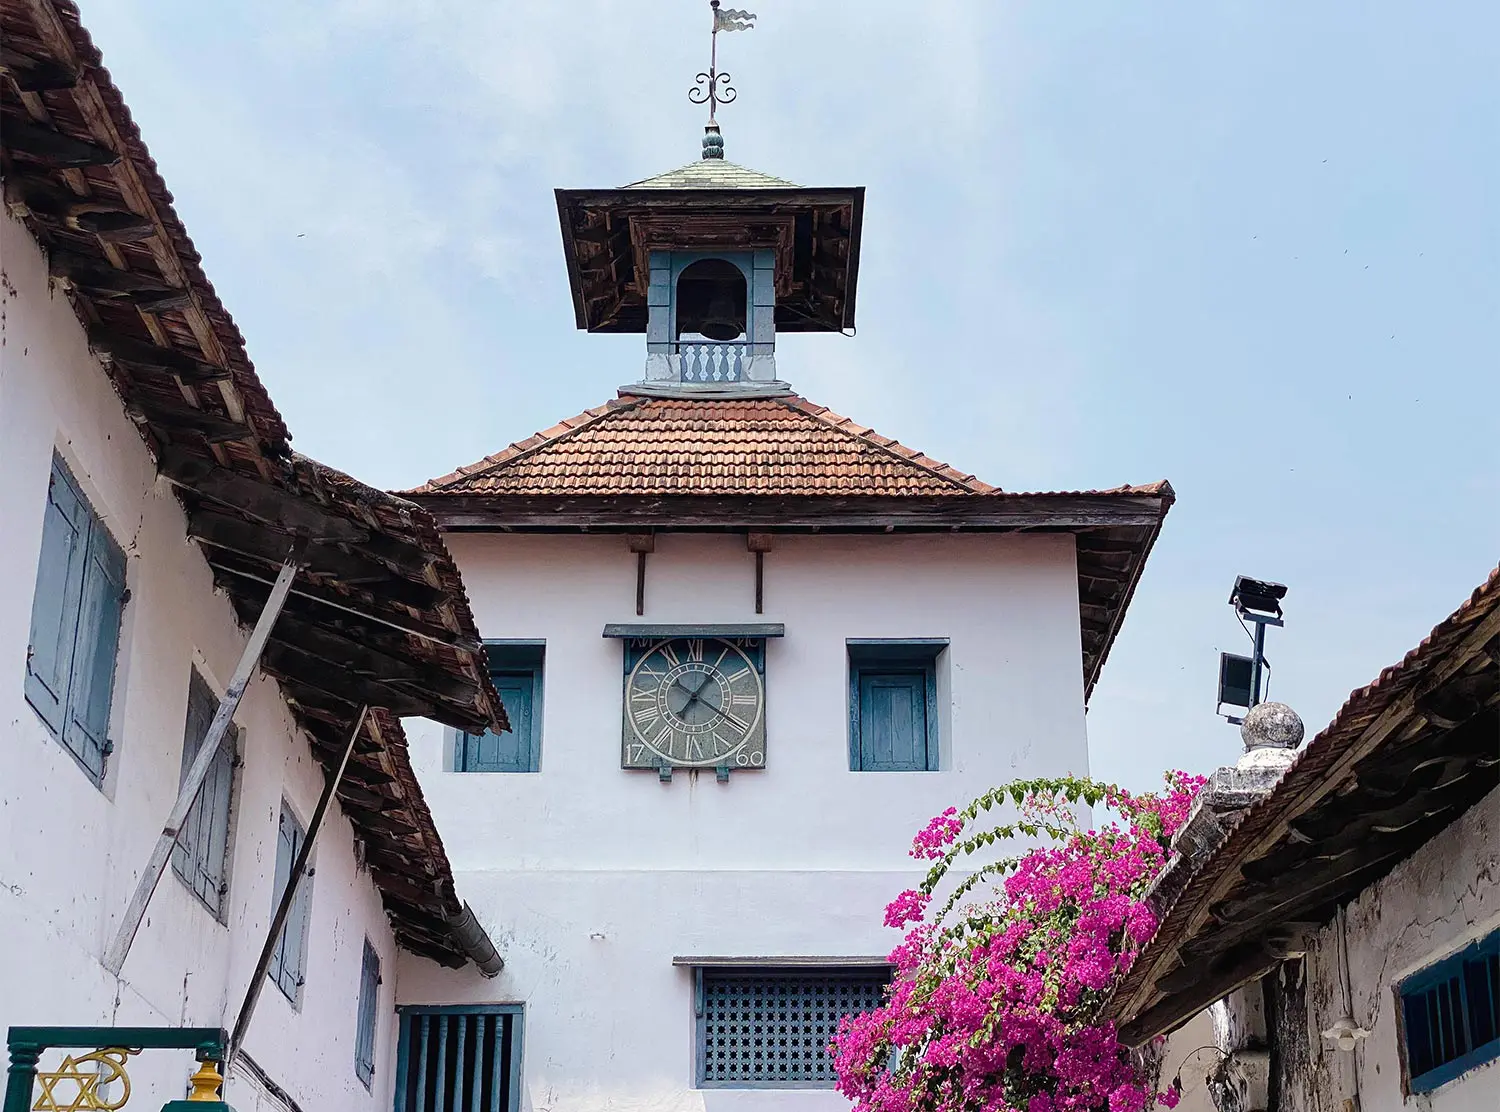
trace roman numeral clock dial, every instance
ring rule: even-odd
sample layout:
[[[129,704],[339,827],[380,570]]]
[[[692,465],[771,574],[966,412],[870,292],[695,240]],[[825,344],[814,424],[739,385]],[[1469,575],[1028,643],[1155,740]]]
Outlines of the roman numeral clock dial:
[[[628,670],[625,689],[622,765],[626,768],[692,767],[749,769],[764,767],[765,757],[763,646],[759,641],[747,644],[716,638],[674,638],[627,647]]]

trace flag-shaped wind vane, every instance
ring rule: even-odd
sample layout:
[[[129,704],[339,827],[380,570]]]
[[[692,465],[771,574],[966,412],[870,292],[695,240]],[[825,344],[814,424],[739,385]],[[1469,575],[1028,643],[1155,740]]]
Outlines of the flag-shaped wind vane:
[[[733,9],[720,9],[715,5],[714,10],[714,30],[729,32],[748,30],[753,29],[754,21],[757,17],[754,13]]]
[[[756,14],[745,10],[721,8],[721,0],[710,0],[713,17],[711,37],[711,58],[709,71],[698,73],[694,88],[689,91],[689,99],[696,104],[706,103],[710,106],[709,131],[713,141],[706,138],[704,157],[722,158],[722,140],[717,135],[716,110],[718,105],[732,103],[738,95],[730,83],[730,74],[717,70],[717,36],[719,32],[745,31],[753,29]]]

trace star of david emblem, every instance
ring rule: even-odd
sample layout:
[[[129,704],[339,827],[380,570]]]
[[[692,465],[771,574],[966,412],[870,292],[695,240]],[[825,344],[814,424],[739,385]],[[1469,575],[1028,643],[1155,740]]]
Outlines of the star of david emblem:
[[[34,1112],[115,1112],[129,1100],[130,1083],[124,1067],[127,1056],[139,1051],[120,1048],[98,1050],[78,1057],[66,1054],[57,1070],[37,1073],[37,1079],[41,1092],[32,1108]],[[109,1099],[100,1092],[100,1085],[107,1085],[117,1079],[122,1083],[119,1095]]]

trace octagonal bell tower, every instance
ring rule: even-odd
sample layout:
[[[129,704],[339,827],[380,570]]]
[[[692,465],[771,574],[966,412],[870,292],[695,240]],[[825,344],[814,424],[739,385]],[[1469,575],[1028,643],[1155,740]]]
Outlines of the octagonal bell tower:
[[[727,161],[715,108],[734,99],[727,74],[718,73],[715,62],[699,78],[698,102],[711,106],[700,158],[680,168],[614,189],[559,189],[556,196],[577,326],[591,332],[646,334],[646,359],[641,381],[629,387],[633,393],[733,395],[787,393],[777,373],[776,338],[780,332],[842,332],[853,329],[864,187],[807,188]],[[715,4],[715,31],[728,28]]]

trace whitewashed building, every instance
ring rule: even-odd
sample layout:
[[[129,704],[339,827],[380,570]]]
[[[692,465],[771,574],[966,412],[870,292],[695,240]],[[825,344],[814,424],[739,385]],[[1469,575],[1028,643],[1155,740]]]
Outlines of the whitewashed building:
[[[882,906],[919,875],[909,840],[931,815],[1013,777],[1088,772],[1085,705],[1173,495],[1168,485],[1061,494],[1008,494],[796,395],[775,346],[782,331],[841,332],[853,326],[864,190],[802,187],[725,162],[713,127],[700,162],[617,190],[560,190],[556,198],[579,328],[645,334],[644,367],[617,397],[408,494],[437,518],[466,582],[514,733],[486,736],[410,725],[414,761],[465,893],[506,954],[506,970],[489,984],[427,964],[403,963],[399,996],[414,1047],[454,1037],[447,1020],[419,1009],[508,1003],[525,1012],[524,1087],[530,1109],[838,1109],[826,1045],[841,1015],[877,1000],[896,933],[882,927]],[[424,1112],[415,1086],[436,1082],[432,1068],[405,1076],[403,1112]]]
[[[1187,1025],[1172,1036],[1171,1070],[1184,1063],[1194,1109],[1216,1106],[1220,1112],[1393,1112],[1405,1108],[1466,1112],[1494,1109],[1500,1085],[1500,767],[1500,574],[1500,569],[1406,657],[1356,692],[1271,787],[1235,797],[1230,770],[1220,770],[1178,840],[1177,851],[1154,895],[1162,924],[1116,992],[1109,1011],[1132,1044]]]
[[[230,1028],[240,1039],[226,1094],[240,1109],[389,1109],[394,1081],[399,953],[493,973],[496,957],[455,893],[448,863],[409,763],[398,715],[426,714],[475,730],[500,718],[457,572],[424,512],[289,451],[288,434],[246,356],[241,338],[202,271],[165,188],[72,4],[59,0],[0,4],[0,155],[6,212],[0,216],[0,853],[0,1025],[21,1068],[38,1046],[18,1044],[17,1027]],[[149,1049],[128,1063],[135,1108],[182,1097],[192,1053]],[[309,862],[261,970],[273,915],[305,844]],[[38,1087],[38,1099],[82,1109],[80,1089]],[[66,1048],[47,1038],[37,1066],[55,1072]],[[21,1088],[6,1107],[31,1108],[30,1077],[13,1073]],[[203,750],[202,791],[183,793]],[[274,613],[262,650],[249,630]],[[261,990],[252,1018],[240,1024],[250,987]]]

